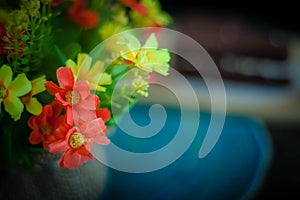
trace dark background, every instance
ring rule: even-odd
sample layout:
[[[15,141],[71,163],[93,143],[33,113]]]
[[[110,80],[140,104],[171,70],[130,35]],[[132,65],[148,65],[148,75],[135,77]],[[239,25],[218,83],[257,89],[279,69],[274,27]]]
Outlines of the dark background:
[[[219,0],[201,0],[197,1],[191,0],[180,1],[176,1],[160,0],[164,10],[168,11],[172,16],[176,16],[184,13],[189,13],[194,12],[199,13],[203,12],[224,13],[234,14],[238,17],[245,17],[250,21],[258,24],[265,25],[273,27],[280,28],[293,32],[300,33],[299,18],[299,12],[298,7],[296,1],[289,0],[285,1],[263,1],[259,0],[243,1],[239,1],[227,0],[223,1]]]
[[[218,48],[206,40],[196,34],[200,30],[210,29],[212,36],[214,33],[211,27],[215,24],[222,23],[228,15],[231,20],[239,19],[249,27],[253,27],[253,34],[257,34],[259,38],[264,38],[256,41],[269,40],[265,36],[274,30],[280,30],[288,36],[300,36],[300,20],[295,1],[260,1],[256,0],[235,2],[235,1],[202,0],[198,1],[189,0],[181,1],[175,1],[161,0],[163,9],[170,13],[174,19],[173,26],[188,35],[199,41],[207,50],[212,56],[218,66],[218,56],[227,51],[241,53],[241,49],[246,50],[242,52],[255,57],[268,57],[277,60],[286,60],[286,42],[276,49],[268,45],[264,46],[259,42],[254,43],[254,47],[247,45],[249,43],[241,41],[238,49],[231,47],[220,48],[221,44],[217,45]],[[270,133],[274,149],[274,155],[272,163],[263,186],[254,199],[300,199],[300,194],[299,190],[300,184],[300,126],[297,124],[282,124],[266,121],[266,124]],[[267,83],[277,87],[289,85],[289,78],[283,81],[270,80],[266,81],[259,77],[245,77],[237,75],[230,75],[223,73],[223,78],[241,83],[246,81],[255,84],[263,84]],[[213,20],[208,17],[212,16]],[[198,26],[201,22],[201,27]]]

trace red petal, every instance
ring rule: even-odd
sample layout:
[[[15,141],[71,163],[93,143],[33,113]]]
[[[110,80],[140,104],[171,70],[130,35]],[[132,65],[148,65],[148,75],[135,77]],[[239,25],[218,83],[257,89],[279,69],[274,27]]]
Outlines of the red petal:
[[[55,94],[56,99],[58,103],[65,107],[70,106],[70,103],[64,100],[58,92],[57,94]]]
[[[61,114],[62,110],[63,107],[58,103],[56,101],[52,101],[51,104],[53,112],[52,117],[55,119],[56,118]]]
[[[73,107],[67,107],[66,112],[66,117],[65,115],[66,123],[72,126],[75,125],[75,120],[78,121],[77,118],[78,120],[78,115],[79,115],[76,111],[71,108]],[[75,118],[75,119],[74,121],[74,116]]]
[[[51,118],[53,115],[53,110],[51,105],[45,105],[43,108],[43,110],[42,115],[47,118]]]
[[[68,148],[68,144],[66,139],[61,139],[59,140],[58,140],[50,144],[49,145],[49,151],[52,153],[56,154],[67,150]]]
[[[37,116],[31,116],[28,120],[27,122],[28,126],[32,129],[37,129],[38,127],[37,128],[37,123],[36,122]]]
[[[31,144],[38,144],[42,141],[42,137],[40,133],[36,131],[32,131],[29,137],[29,140]]]
[[[74,169],[78,167],[80,163],[81,159],[81,156],[75,152],[71,149],[68,149],[63,155],[60,162],[64,168]]]
[[[96,113],[97,117],[103,118],[101,119],[105,122],[107,121],[111,118],[111,114],[109,110],[110,109],[104,108],[103,108],[96,110]]]
[[[51,81],[48,81],[45,83],[45,87],[50,94],[55,95],[57,93],[63,93],[65,90],[62,88],[61,88],[55,84],[55,83]]]
[[[73,73],[71,69],[67,67],[62,67],[58,68],[56,72],[58,81],[60,85],[67,89],[72,90],[74,86],[74,77]]]

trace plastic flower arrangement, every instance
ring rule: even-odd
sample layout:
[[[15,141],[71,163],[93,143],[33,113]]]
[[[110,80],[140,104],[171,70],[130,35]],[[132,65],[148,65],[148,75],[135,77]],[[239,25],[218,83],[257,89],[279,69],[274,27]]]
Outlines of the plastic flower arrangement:
[[[0,1],[0,136],[1,162],[11,162],[31,166],[33,159],[30,152],[39,151],[47,151],[61,156],[57,164],[63,168],[75,168],[93,158],[91,148],[94,143],[108,145],[110,141],[106,134],[108,126],[113,126],[118,116],[125,107],[122,101],[127,101],[131,104],[135,103],[142,96],[147,97],[149,85],[148,80],[151,73],[168,74],[170,56],[168,50],[158,48],[158,40],[154,33],[148,35],[143,45],[135,36],[128,34],[116,38],[109,46],[110,52],[104,60],[95,60],[87,54],[98,44],[117,33],[139,27],[162,27],[169,24],[171,20],[169,15],[161,10],[158,0],[39,0]],[[121,81],[130,70],[130,75],[125,77],[126,81]],[[113,113],[111,109],[116,109],[120,112]],[[113,93],[117,94],[113,99]]]

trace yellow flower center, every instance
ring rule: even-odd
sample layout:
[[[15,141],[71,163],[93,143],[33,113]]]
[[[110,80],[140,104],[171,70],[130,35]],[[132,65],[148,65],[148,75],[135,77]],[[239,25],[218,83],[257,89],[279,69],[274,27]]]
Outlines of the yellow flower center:
[[[0,100],[1,100],[5,99],[8,95],[8,91],[7,90],[2,82],[0,82]]]
[[[66,92],[65,97],[66,101],[70,103],[71,105],[75,105],[79,103],[80,101],[80,94],[77,92],[73,90],[74,91],[70,91]]]
[[[20,97],[21,100],[23,104],[26,104],[30,102],[32,96],[31,92],[28,93]]]
[[[85,142],[89,142],[91,140],[89,139],[84,137],[81,133],[77,132],[76,132],[72,134],[69,141],[70,146],[75,149],[78,148],[82,147],[83,146]]]
[[[48,136],[50,135],[52,131],[52,127],[47,123],[45,124],[40,124],[39,127],[39,132],[43,134],[41,135]]]

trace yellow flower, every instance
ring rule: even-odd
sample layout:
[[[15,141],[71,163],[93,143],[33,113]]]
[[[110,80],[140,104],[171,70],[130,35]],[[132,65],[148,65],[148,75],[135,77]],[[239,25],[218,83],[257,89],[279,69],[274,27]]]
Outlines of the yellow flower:
[[[29,81],[25,75],[26,74],[19,74],[13,81],[12,79],[12,75],[13,75],[12,71],[10,67],[6,65],[2,65],[0,69],[0,107],[3,100],[5,110],[8,112],[15,121],[19,120],[24,107],[19,97],[20,97],[28,93],[32,88],[30,81]]]
[[[125,50],[121,51],[121,56],[126,60],[128,60],[134,63],[134,65],[141,69],[145,71],[150,72],[154,71],[163,75],[168,75],[169,66],[168,62],[170,61],[170,55],[167,49],[158,49],[158,42],[154,34],[152,33],[147,40],[143,46],[141,48],[141,45],[137,38],[132,35],[129,34],[124,36],[125,40],[122,41],[127,48],[123,48],[127,50]]]
[[[24,95],[20,97],[20,98],[22,102],[25,106],[28,112],[35,115],[39,115],[42,111],[42,106],[40,102],[38,102],[37,98],[33,97],[35,95],[44,91],[45,91],[45,87],[44,85],[46,82],[45,76],[41,76],[41,77],[35,79],[31,81],[31,85],[32,87],[31,91]]]
[[[76,81],[83,80],[87,81],[89,85],[91,90],[96,90],[105,92],[106,88],[100,85],[108,85],[112,83],[111,75],[108,74],[103,72],[104,70],[104,66],[103,62],[99,61],[95,62],[91,68],[92,58],[87,54],[83,53],[79,53],[77,59],[77,63],[76,63],[72,60],[71,59],[67,60],[66,65],[67,67],[71,68],[72,71],[75,77]]]

